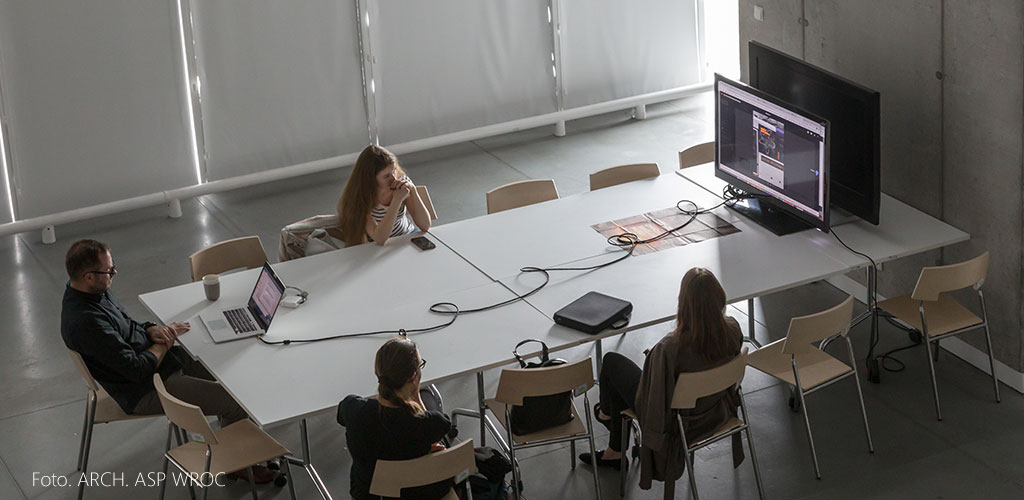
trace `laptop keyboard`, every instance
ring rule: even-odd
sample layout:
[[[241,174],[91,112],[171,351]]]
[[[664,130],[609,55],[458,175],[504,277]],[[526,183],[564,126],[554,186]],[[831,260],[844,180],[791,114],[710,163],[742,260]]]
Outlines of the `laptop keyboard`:
[[[236,334],[250,333],[258,330],[257,327],[246,313],[246,309],[241,308],[224,311],[224,315],[234,330]]]

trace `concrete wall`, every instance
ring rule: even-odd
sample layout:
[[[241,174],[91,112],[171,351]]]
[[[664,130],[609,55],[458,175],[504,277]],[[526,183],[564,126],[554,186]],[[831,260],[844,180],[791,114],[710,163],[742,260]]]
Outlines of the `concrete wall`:
[[[1024,321],[1021,265],[1024,260],[1022,198],[1024,152],[1024,5],[1018,0],[977,0],[972,2],[863,0],[739,0],[741,63],[746,80],[747,40],[760,41],[879,91],[882,97],[882,191],[972,234],[972,241],[886,265],[880,277],[880,293],[890,296],[910,292],[922,266],[962,261],[988,250],[992,252],[991,267],[985,290],[996,358],[1018,371],[1024,371],[1021,328]],[[982,336],[969,333],[964,340],[984,349]],[[764,21],[753,20],[755,4],[764,7]]]

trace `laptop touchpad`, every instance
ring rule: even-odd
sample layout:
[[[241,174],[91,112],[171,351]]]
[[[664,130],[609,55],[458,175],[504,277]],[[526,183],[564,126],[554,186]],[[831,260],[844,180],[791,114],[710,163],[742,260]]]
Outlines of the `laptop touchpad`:
[[[215,330],[219,330],[229,328],[228,324],[225,320],[219,319],[215,319],[208,322],[211,329]]]

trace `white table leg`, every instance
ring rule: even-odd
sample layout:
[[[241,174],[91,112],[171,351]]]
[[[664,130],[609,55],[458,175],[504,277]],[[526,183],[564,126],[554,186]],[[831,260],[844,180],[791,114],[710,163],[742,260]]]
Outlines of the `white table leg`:
[[[300,434],[303,457],[286,456],[285,458],[290,464],[294,464],[301,467],[307,472],[320,495],[325,500],[333,500],[333,499],[311,462],[308,439],[307,422],[304,418],[300,423]],[[289,481],[293,481],[295,478],[289,477]]]

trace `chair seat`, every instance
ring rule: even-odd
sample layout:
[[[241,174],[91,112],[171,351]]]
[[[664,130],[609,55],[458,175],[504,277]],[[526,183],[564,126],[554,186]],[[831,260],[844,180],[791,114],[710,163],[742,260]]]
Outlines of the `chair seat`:
[[[513,439],[516,445],[522,445],[541,441],[549,439],[580,435],[585,435],[587,431],[575,407],[575,404],[571,404],[571,410],[574,418],[569,422],[559,426],[529,434],[523,435],[519,435],[513,434]],[[495,416],[503,428],[508,429],[507,423],[505,419],[505,409],[506,405],[494,399],[486,399],[485,403]]]
[[[99,389],[96,393],[97,398],[96,402],[95,423],[106,423],[125,420],[129,420],[145,418],[151,418],[157,416],[161,416],[161,414],[151,415],[137,415],[125,413],[116,401],[103,389]]]
[[[908,295],[888,299],[878,303],[879,308],[891,314],[902,321],[923,332],[920,316],[919,305],[923,303],[925,308],[925,317],[927,324],[929,337],[934,337],[972,326],[980,325],[984,321],[947,294],[941,293],[937,301],[918,301],[913,299]]]
[[[803,391],[807,391],[846,374],[852,371],[851,367],[825,352],[814,348],[811,352],[797,354],[796,359]],[[755,351],[748,356],[747,365],[795,386],[796,382],[793,373],[790,354],[783,354],[782,349],[785,339],[781,339]]]
[[[736,417],[731,417],[709,435],[705,436],[699,436],[695,442],[690,445],[691,449],[699,448],[707,444],[707,442],[711,441],[734,430],[743,426],[743,422]]]
[[[210,470],[213,474],[234,472],[271,459],[290,454],[288,450],[248,419],[243,419],[215,432],[219,444],[211,446],[212,456]],[[167,453],[188,472],[204,473],[207,448],[206,444],[193,441],[173,449]]]

